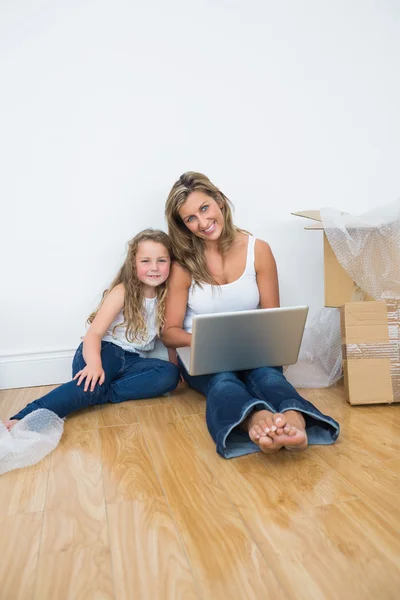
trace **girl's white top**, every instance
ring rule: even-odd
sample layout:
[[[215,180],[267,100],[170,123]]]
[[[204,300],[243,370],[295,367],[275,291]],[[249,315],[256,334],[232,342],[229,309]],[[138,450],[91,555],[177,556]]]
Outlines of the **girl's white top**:
[[[194,315],[251,310],[259,308],[260,297],[256,277],[255,264],[255,237],[249,235],[248,240],[247,256],[245,269],[242,275],[235,281],[228,284],[218,286],[203,283],[201,288],[193,282],[189,290],[188,303],[185,317],[183,327],[188,332],[192,333],[192,320]]]
[[[135,352],[144,357],[146,353],[154,349],[155,341],[158,334],[156,325],[157,309],[157,298],[145,298],[144,300],[146,316],[147,334],[143,339],[134,340],[133,342],[128,341],[126,334],[126,327],[120,325],[124,320],[123,311],[120,312],[108,329],[106,334],[103,338],[103,341],[111,342],[121,347],[128,352]],[[112,330],[117,325],[115,331]]]

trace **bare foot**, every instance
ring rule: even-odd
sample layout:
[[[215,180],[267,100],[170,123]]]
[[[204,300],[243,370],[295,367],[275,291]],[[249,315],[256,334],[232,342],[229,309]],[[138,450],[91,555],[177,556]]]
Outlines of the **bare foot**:
[[[250,416],[243,424],[243,428],[248,431],[250,439],[255,443],[260,446],[261,450],[266,453],[273,453],[281,449],[284,445],[279,438],[288,436],[292,428],[287,422],[285,415],[278,413],[274,414],[266,410],[261,410],[253,413]]]
[[[296,411],[286,411],[284,414],[287,424],[282,434],[275,434],[274,442],[291,451],[295,451],[306,450],[308,443],[305,427],[305,421],[303,415]]]
[[[4,424],[8,431],[10,431],[18,422],[18,420],[7,420],[9,421],[5,421]]]

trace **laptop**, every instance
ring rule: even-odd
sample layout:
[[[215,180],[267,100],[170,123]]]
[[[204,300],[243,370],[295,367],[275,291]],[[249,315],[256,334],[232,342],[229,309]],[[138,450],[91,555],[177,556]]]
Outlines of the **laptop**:
[[[296,306],[211,314],[194,315],[192,325],[192,347],[177,348],[178,355],[188,373],[193,376],[230,371],[237,371],[267,366],[287,366],[297,362],[308,312],[308,306]]]

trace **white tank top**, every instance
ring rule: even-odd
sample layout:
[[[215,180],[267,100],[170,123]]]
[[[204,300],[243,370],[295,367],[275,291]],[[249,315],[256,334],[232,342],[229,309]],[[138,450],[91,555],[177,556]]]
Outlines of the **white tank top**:
[[[145,356],[145,353],[154,349],[155,339],[158,334],[156,324],[156,316],[157,298],[145,298],[145,305],[147,329],[147,334],[144,339],[135,340],[134,342],[129,342],[126,336],[126,327],[120,325],[124,320],[123,311],[120,312],[108,329],[106,334],[103,338],[103,341],[111,342],[121,347],[128,352],[136,352],[141,356]],[[116,325],[118,325],[114,332],[112,331]]]
[[[253,310],[259,308],[260,296],[256,279],[255,264],[255,244],[256,238],[252,236],[248,236],[248,244],[246,264],[243,274],[235,281],[227,284],[218,286],[203,283],[201,288],[193,282],[189,291],[187,308],[183,326],[184,330],[190,333],[192,332],[192,320],[194,315],[249,310]]]

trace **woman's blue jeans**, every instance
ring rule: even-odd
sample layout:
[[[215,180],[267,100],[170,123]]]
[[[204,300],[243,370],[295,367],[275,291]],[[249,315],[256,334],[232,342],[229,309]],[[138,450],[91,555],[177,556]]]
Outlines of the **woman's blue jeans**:
[[[281,413],[292,410],[302,413],[305,419],[309,444],[331,444],[337,439],[340,429],[339,424],[332,418],[323,414],[309,402],[300,396],[293,386],[286,380],[280,367],[263,367],[251,370],[235,372],[224,372],[216,374],[197,376],[190,376],[180,362],[181,371],[189,386],[206,396],[206,420],[209,431],[216,444],[217,452],[226,459],[260,451],[259,446],[251,441],[247,433],[237,426],[253,411],[265,409],[274,413]]]
[[[96,384],[94,391],[84,391],[84,381],[79,387],[74,380],[68,382],[29,404],[11,419],[21,419],[31,412],[40,408],[44,408],[52,411],[62,418],[77,410],[91,406],[108,402],[117,403],[130,400],[150,398],[162,395],[175,389],[179,381],[179,370],[173,363],[155,358],[142,358],[136,353],[125,351],[120,347],[110,342],[102,341],[101,356],[103,369],[105,373],[105,380],[102,385]],[[72,367],[73,376],[86,366],[82,353],[83,348],[81,343],[75,354]]]

